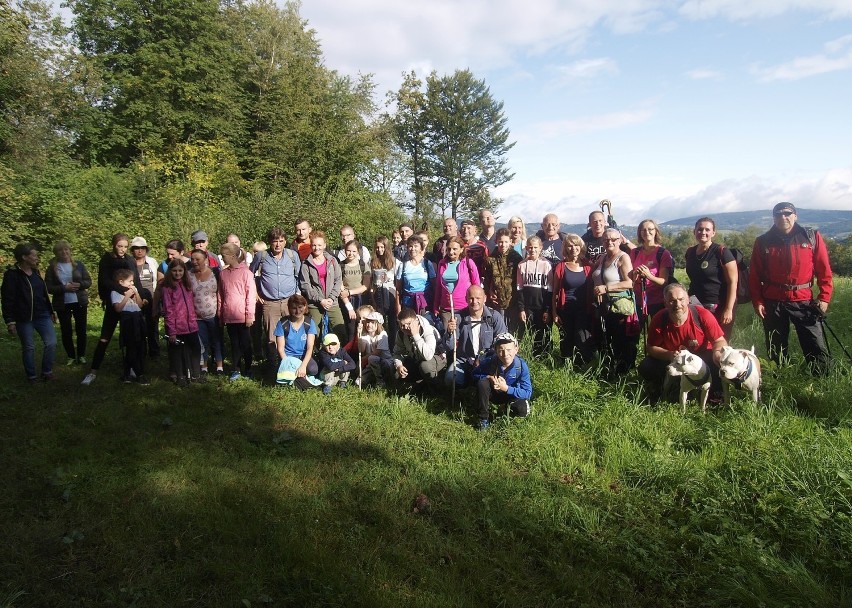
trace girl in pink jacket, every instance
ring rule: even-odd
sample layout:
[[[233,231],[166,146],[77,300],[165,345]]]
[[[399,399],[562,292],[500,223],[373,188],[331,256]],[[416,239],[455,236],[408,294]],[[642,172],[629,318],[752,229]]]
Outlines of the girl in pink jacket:
[[[197,382],[200,378],[200,363],[201,353],[196,312],[187,268],[183,260],[177,258],[169,262],[160,293],[160,299],[168,342],[168,353],[171,378],[180,386],[184,386],[191,380]]]
[[[244,262],[244,258],[239,246],[233,243],[226,243],[219,248],[225,267],[220,271],[218,296],[217,298],[220,321],[227,329],[232,348],[232,371],[230,381],[238,380],[243,376],[251,378],[251,369],[253,354],[250,330],[255,318],[256,290],[254,276]]]

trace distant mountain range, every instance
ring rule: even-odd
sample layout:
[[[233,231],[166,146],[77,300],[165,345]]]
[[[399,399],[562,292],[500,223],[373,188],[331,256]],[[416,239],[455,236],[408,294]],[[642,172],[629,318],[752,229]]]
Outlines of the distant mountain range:
[[[852,211],[804,209],[798,208],[798,220],[800,224],[818,229],[825,237],[840,240],[848,239],[852,233]],[[766,210],[718,213],[710,215],[716,223],[717,231],[743,231],[750,226],[754,226],[765,232],[773,223],[771,209]],[[684,229],[692,229],[696,221],[705,215],[697,215],[658,223],[668,233],[677,233]],[[562,224],[562,231],[582,235],[587,229],[586,224]],[[636,225],[620,224],[619,227],[631,237],[635,235]],[[540,228],[540,223],[526,223],[527,235],[535,234]]]

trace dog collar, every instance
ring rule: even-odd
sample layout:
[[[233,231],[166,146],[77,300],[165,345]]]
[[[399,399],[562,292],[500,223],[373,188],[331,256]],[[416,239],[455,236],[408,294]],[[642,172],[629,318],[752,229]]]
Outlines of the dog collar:
[[[710,381],[710,372],[709,368],[706,368],[704,373],[701,379],[697,381],[687,376],[685,376],[689,381],[691,383],[696,387],[702,386],[703,385]]]
[[[753,364],[751,359],[747,358],[748,363],[746,369],[741,373],[731,380],[731,383],[735,385],[737,389],[741,389],[744,383],[748,378],[751,374],[753,369]]]

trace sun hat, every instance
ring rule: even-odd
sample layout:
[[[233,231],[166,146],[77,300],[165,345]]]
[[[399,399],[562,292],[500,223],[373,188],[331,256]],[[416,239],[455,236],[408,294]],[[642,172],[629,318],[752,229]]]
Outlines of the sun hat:
[[[138,248],[142,248],[149,249],[147,242],[145,238],[140,236],[135,236],[132,240],[130,244],[131,249]]]

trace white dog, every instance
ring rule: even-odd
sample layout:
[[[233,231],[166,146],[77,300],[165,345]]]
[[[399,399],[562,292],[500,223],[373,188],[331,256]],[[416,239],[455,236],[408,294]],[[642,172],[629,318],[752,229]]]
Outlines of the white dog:
[[[730,392],[732,385],[735,389],[750,391],[754,402],[758,403],[760,399],[761,372],[759,359],[754,353],[754,346],[750,351],[726,346],[721,350],[720,373],[723,389],[723,401],[725,405],[730,405]]]
[[[698,356],[686,350],[680,350],[675,353],[674,358],[667,368],[667,376],[664,391],[668,393],[667,389],[677,376],[679,379],[679,390],[680,402],[683,407],[683,413],[686,414],[686,404],[689,392],[699,389],[699,402],[702,408],[702,412],[706,414],[706,409],[711,383],[710,371],[705,361]]]

